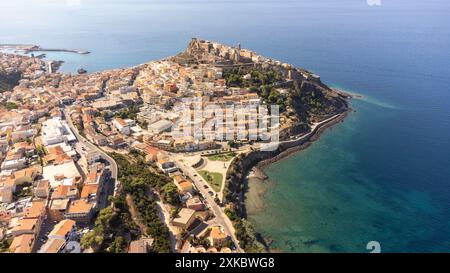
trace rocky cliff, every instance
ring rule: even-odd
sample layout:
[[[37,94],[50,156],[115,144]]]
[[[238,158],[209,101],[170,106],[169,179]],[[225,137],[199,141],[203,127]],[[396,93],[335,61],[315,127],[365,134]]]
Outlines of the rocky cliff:
[[[296,68],[291,65],[268,58],[246,49],[242,49],[240,45],[234,46],[229,46],[209,41],[192,38],[185,51],[172,58],[172,60],[187,65],[193,65],[201,63],[211,65],[221,69],[228,87],[248,88],[252,92],[257,92],[266,104],[279,104],[283,119],[281,137],[285,138],[291,135],[307,132],[311,124],[325,119],[338,113],[346,112],[348,106],[345,98],[321,82],[320,77],[302,68]]]

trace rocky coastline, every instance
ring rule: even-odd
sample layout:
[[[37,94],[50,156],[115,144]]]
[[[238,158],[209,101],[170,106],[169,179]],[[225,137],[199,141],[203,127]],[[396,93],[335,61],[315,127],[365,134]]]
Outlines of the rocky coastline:
[[[323,132],[327,129],[335,125],[340,123],[353,111],[346,101],[346,109],[331,119],[319,125],[308,133],[304,135],[296,141],[286,142],[281,142],[277,150],[271,152],[254,150],[246,154],[242,154],[234,159],[230,167],[227,174],[224,196],[227,203],[250,227],[247,231],[250,231],[249,236],[255,239],[255,244],[263,248],[260,252],[270,252],[274,251],[270,247],[271,240],[263,236],[253,229],[250,223],[246,220],[247,216],[247,211],[245,203],[246,197],[248,190],[248,179],[250,172],[255,177],[262,181],[268,178],[263,170],[270,165],[309,147],[314,141],[318,140]],[[347,99],[351,99],[351,95],[342,91],[337,91],[338,94]]]

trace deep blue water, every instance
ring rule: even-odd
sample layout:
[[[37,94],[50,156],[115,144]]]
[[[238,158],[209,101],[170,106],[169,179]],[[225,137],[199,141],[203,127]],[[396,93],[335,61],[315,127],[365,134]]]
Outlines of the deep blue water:
[[[411,1],[402,0],[382,1],[381,6],[368,6],[365,0],[244,1],[208,1],[80,0],[78,5],[76,0],[16,0],[0,2],[0,43],[31,43],[54,48],[60,47],[90,50],[90,55],[51,53],[48,57],[67,61],[61,70],[71,72],[82,66],[91,71],[134,65],[172,55],[184,49],[190,38],[194,36],[230,44],[239,43],[262,54],[306,68],[320,74],[325,83],[364,95],[364,99],[352,102],[356,111],[342,124],[325,133],[321,139],[307,150],[268,168],[272,190],[266,193],[266,210],[250,212],[250,218],[258,231],[274,240],[273,246],[284,251],[364,251],[368,240],[380,240],[383,251],[449,251],[450,236],[450,4],[447,0]],[[280,220],[273,223],[274,215]]]

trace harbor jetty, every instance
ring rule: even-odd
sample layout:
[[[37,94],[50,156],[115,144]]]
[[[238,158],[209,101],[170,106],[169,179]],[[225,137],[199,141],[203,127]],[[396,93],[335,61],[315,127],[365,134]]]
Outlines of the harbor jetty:
[[[44,48],[38,45],[16,44],[0,44],[0,51],[1,49],[8,50],[12,50],[26,54],[28,54],[34,52],[64,52],[80,54],[84,55],[90,53],[89,51],[73,49],[55,48]]]

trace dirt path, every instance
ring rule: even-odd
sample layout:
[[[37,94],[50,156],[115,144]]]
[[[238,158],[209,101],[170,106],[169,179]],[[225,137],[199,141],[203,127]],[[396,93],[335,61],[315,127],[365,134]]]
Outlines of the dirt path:
[[[138,213],[136,210],[132,196],[129,194],[127,194],[126,197],[126,201],[129,208],[130,213],[133,220],[139,227],[141,231],[142,234],[146,233],[146,225],[143,224],[140,220],[140,218]]]
[[[170,220],[170,212],[167,206],[161,201],[161,197],[156,193],[150,192],[152,191],[147,191],[147,195],[157,203],[158,207],[159,216],[160,218],[165,224],[168,227],[171,244],[171,248],[172,252],[176,253],[176,235],[177,233],[173,226],[171,225]]]

